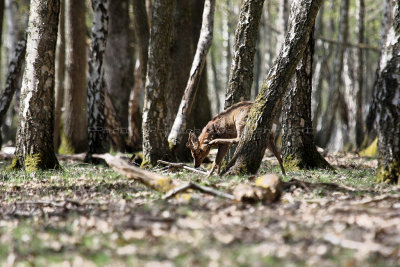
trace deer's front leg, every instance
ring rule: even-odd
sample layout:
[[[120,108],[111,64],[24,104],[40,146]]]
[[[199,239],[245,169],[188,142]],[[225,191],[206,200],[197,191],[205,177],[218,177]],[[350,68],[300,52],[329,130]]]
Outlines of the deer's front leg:
[[[225,139],[220,138],[212,140],[209,144],[212,145],[216,144],[221,145],[228,145],[228,146],[234,143],[238,143],[239,142],[239,138]]]
[[[217,171],[219,176],[220,172],[221,163],[224,157],[228,151],[230,144],[225,144],[223,145],[219,145],[218,147],[218,151],[214,162],[210,172],[207,177],[210,177],[216,168],[218,168],[218,170]]]

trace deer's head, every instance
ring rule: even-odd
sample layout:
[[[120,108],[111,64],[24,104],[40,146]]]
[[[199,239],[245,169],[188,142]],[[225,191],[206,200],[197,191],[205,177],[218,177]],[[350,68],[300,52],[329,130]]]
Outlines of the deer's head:
[[[210,151],[210,147],[207,142],[200,142],[198,138],[196,136],[192,130],[189,134],[189,137],[186,145],[191,151],[192,156],[194,159],[194,165],[196,168],[199,167],[204,160],[206,158]]]

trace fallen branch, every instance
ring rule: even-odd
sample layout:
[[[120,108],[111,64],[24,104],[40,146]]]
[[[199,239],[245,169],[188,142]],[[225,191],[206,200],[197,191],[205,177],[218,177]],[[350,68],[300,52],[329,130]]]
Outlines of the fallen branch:
[[[94,154],[93,157],[98,158],[104,159],[109,166],[114,170],[122,175],[126,176],[127,178],[136,180],[153,189],[161,192],[165,193],[174,188],[180,185],[177,181],[159,174],[144,170],[139,168],[135,166],[129,165],[129,163],[120,158],[113,156],[110,154]]]
[[[172,189],[163,196],[163,199],[168,199],[172,197],[189,189],[197,190],[201,192],[215,196],[232,200],[236,199],[233,195],[222,192],[219,191],[210,187],[200,185],[196,183],[192,182],[187,182],[189,183],[184,184],[173,189]]]
[[[182,163],[174,163],[161,160],[156,161],[161,164],[163,164],[174,168],[178,168],[187,170],[198,173],[204,175],[208,176],[208,173],[197,169],[195,168],[190,167]]]

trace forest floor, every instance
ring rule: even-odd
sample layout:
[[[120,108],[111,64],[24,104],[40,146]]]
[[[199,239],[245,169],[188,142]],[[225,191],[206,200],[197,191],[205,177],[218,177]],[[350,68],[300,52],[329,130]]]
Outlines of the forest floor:
[[[196,192],[190,199],[178,199],[162,200],[162,194],[152,190],[132,180],[128,180],[107,167],[90,165],[71,161],[62,161],[63,171],[48,171],[32,174],[4,171],[9,161],[0,159],[0,266],[26,265],[33,266],[239,266],[400,266],[400,187],[374,183],[377,164],[376,159],[363,158],[350,154],[329,154],[326,158],[335,167],[336,171],[315,170],[305,171],[289,171],[283,180],[287,181],[292,178],[313,183],[307,187],[292,187],[285,190],[279,202],[267,205],[238,203]],[[184,181],[193,180],[205,185],[215,187],[222,191],[231,192],[233,186],[253,180],[248,176],[221,177],[215,176],[207,179],[185,171],[171,171],[161,166],[152,170]],[[277,162],[271,157],[265,157],[260,173],[279,172]]]

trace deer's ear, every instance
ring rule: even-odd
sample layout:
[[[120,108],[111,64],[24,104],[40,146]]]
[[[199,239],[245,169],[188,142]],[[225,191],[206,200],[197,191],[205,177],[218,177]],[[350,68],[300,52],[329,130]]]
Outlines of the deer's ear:
[[[198,139],[192,130],[191,132],[190,130],[188,141],[186,145],[188,148],[197,150],[198,149],[200,144]]]

